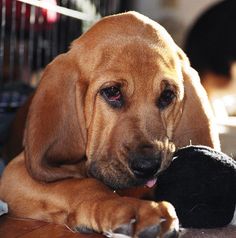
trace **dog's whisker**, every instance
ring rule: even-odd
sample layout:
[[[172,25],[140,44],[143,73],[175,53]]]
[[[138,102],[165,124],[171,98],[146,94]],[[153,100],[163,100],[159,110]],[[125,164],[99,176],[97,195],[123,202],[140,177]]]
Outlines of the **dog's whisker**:
[[[163,142],[159,140],[155,140],[154,143],[155,146],[158,151],[163,151],[164,148],[163,143]]]
[[[76,233],[76,231],[72,229],[66,224],[64,222],[64,226],[73,233]]]
[[[170,141],[168,137],[166,136],[161,140],[156,140],[155,139],[154,144],[156,148],[156,149],[162,153],[163,161],[161,166],[161,170],[167,168],[169,165],[171,161],[172,156],[176,149],[176,147],[174,143]]]

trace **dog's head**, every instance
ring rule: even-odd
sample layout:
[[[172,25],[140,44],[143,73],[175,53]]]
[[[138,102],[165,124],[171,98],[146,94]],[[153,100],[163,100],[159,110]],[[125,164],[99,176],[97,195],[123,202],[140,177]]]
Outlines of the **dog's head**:
[[[207,98],[200,84],[198,76],[190,67],[187,59],[182,51],[178,48],[164,28],[155,22],[137,13],[129,12],[104,18],[96,24],[86,33],[73,43],[69,52],[57,57],[52,63],[48,65],[32,102],[28,117],[24,142],[25,146],[26,165],[31,175],[37,179],[44,181],[52,181],[68,177],[91,176],[99,179],[112,188],[122,188],[151,183],[157,172],[168,164],[163,152],[166,147],[161,148],[158,144],[167,137],[178,146],[188,145],[191,139],[193,144],[204,144],[210,146],[218,146],[217,136],[213,136],[211,118]]]

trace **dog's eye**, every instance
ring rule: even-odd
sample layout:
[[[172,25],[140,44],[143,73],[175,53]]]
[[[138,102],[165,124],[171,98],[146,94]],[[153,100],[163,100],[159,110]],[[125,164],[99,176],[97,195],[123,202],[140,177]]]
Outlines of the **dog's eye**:
[[[157,104],[158,108],[163,109],[164,109],[171,104],[173,100],[176,96],[173,90],[169,89],[165,89],[161,94],[159,98],[158,99]]]
[[[123,104],[123,99],[122,94],[120,88],[121,87],[116,86],[112,86],[110,87],[109,87],[101,89],[100,93],[111,106],[115,108],[120,108]]]

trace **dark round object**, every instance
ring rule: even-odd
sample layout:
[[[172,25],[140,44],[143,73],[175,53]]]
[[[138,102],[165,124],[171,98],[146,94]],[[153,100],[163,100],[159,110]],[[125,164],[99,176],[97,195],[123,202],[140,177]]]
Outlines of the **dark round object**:
[[[157,181],[157,187],[155,191],[155,197],[157,201],[165,200],[173,204],[175,208],[180,221],[183,227],[190,228],[212,228],[225,226],[231,222],[234,214],[236,199],[236,162],[231,158],[225,154],[204,146],[189,146],[180,149],[174,154],[172,162],[168,169],[161,173]]]

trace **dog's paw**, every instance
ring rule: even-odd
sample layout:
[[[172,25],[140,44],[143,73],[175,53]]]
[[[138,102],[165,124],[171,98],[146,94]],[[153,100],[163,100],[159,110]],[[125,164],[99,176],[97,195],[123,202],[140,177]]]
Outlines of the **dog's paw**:
[[[173,238],[178,237],[179,225],[178,219],[174,208],[170,203],[164,202],[157,203],[155,202],[142,201],[142,204],[140,205],[138,217],[138,221],[136,225],[135,236],[133,237],[142,238],[154,238],[158,237],[165,238]]]
[[[124,198],[124,204],[129,205],[134,208],[136,212],[135,219],[130,220],[130,222],[120,225],[118,225],[114,230],[103,233],[108,237],[115,238],[127,238],[131,237],[138,238],[158,238],[156,237],[165,238],[174,238],[178,237],[179,223],[174,209],[172,205],[166,202],[161,202],[159,203],[147,201],[143,201],[135,199],[129,198]]]
[[[113,238],[173,238],[178,237],[179,223],[174,208],[170,203],[164,202],[159,202],[159,203],[131,198],[125,197],[119,197],[119,198],[103,200],[104,201],[93,204],[93,209],[90,210],[89,217],[85,219],[81,211],[70,217],[75,219],[71,219],[76,225],[76,231],[85,233],[93,231],[104,234],[106,237]],[[83,209],[84,207],[86,204],[83,204]]]

